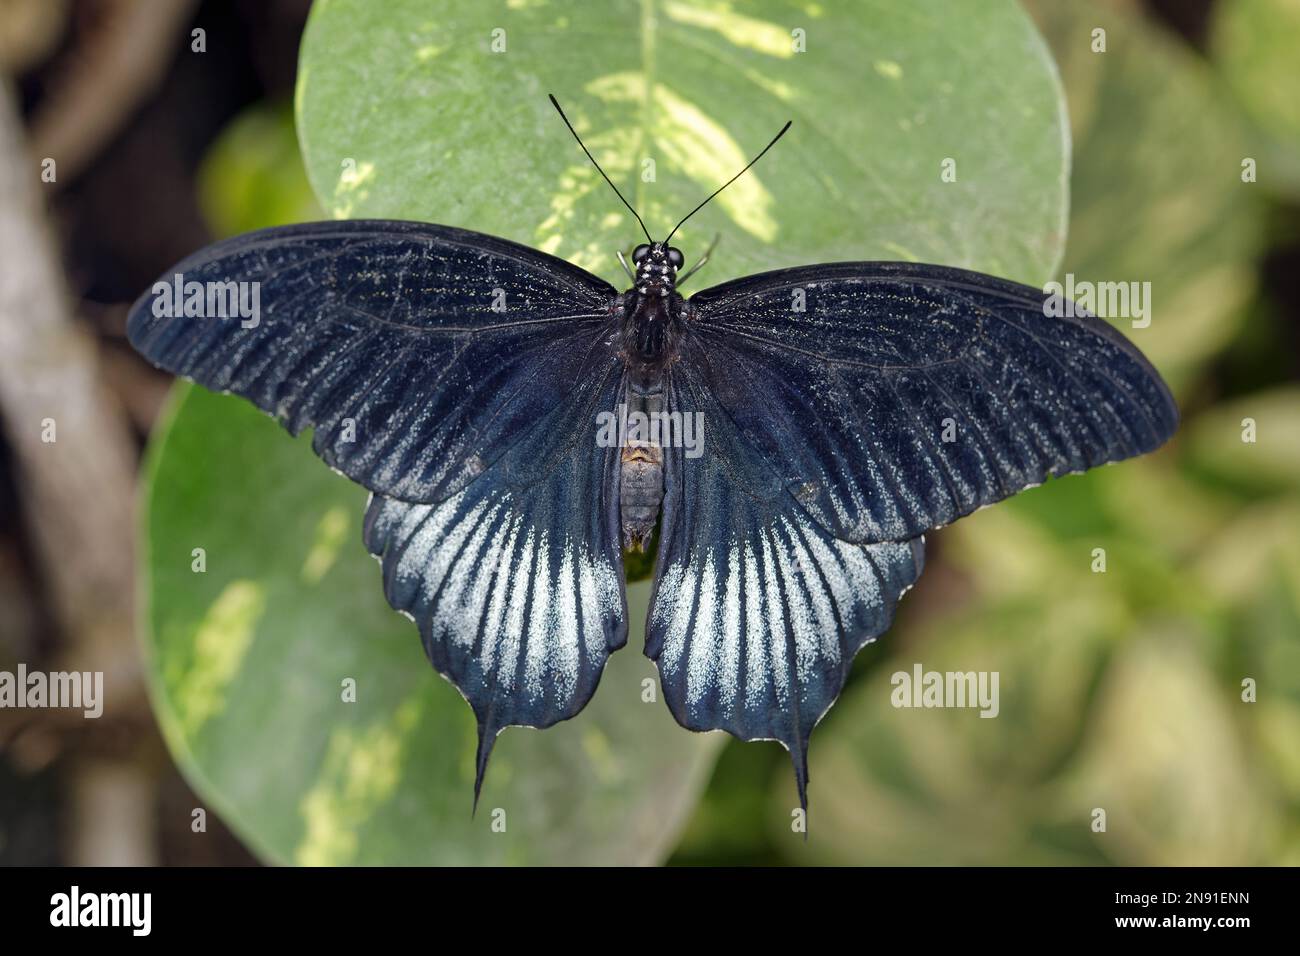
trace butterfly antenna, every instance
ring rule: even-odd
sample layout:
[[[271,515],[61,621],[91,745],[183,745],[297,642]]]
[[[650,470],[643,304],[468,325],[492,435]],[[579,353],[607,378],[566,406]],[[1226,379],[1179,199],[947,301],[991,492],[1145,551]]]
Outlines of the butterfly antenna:
[[[741,170],[686,215],[673,229],[664,240],[665,244],[669,242],[678,229],[692,216],[759,161],[791,127],[793,121],[788,121],[769,143]]]
[[[550,101],[557,111],[577,142],[593,165],[636,219],[646,237],[648,242],[654,243],[641,217],[605,173],[582,141],[553,94],[548,94]]]

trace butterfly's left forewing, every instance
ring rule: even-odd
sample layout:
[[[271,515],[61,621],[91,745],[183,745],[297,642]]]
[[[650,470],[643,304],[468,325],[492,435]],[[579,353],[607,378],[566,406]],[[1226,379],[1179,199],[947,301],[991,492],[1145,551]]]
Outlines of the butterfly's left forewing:
[[[434,224],[381,220],[352,220],[277,227],[217,242],[186,258],[133,306],[126,326],[131,344],[154,364],[208,387],[246,397],[294,433],[313,428],[313,448],[327,463],[375,493],[411,502],[436,503],[465,487],[509,448],[519,434],[559,402],[581,374],[594,342],[605,348],[610,363],[616,360],[607,343],[615,290],[602,280],[556,257],[495,237]]]

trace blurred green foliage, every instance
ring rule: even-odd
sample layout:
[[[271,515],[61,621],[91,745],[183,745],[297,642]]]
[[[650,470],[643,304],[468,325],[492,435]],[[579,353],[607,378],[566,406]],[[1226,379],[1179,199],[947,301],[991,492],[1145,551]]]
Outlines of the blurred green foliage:
[[[549,249],[615,280],[613,250],[636,242],[635,230],[551,114],[544,94],[554,89],[611,175],[634,188],[653,231],[676,220],[792,114],[797,127],[742,192],[693,219],[684,249],[724,236],[703,285],[761,268],[846,258],[913,258],[974,267],[1037,284],[1053,273],[1153,283],[1152,326],[1125,330],[1170,377],[1187,418],[1179,437],[1157,456],[1050,483],[930,537],[932,562],[889,635],[861,653],[849,688],[812,740],[811,839],[791,833],[789,761],[776,745],[727,743],[702,799],[696,796],[722,741],[676,729],[661,702],[641,705],[639,618],[645,585],[633,587],[633,634],[584,715],[542,734],[511,729],[502,737],[483,805],[521,808],[503,840],[467,818],[473,721],[457,694],[426,667],[413,626],[387,611],[356,526],[365,497],[247,406],[195,390],[184,397],[153,448],[150,474],[151,666],[163,729],[191,781],[257,850],[274,862],[648,862],[666,857],[680,817],[694,811],[675,862],[1110,863],[1300,863],[1300,387],[1281,383],[1284,315],[1262,303],[1257,279],[1280,186],[1262,180],[1298,157],[1285,103],[1265,104],[1249,90],[1294,67],[1260,55],[1260,17],[1219,6],[1212,65],[1125,5],[1034,4],[1033,10],[1061,69],[1075,144],[1068,246],[1063,222],[1067,133],[1056,74],[1027,18],[1011,4],[864,3],[850,11],[762,2],[739,14],[717,4],[520,4],[509,11],[406,0],[383,7],[339,0],[316,7],[300,63],[297,118],[306,169],[332,215],[415,217],[483,230]],[[235,123],[204,166],[203,202],[220,234],[316,216],[283,108],[262,106]],[[890,675],[921,661],[928,670],[999,670],[1002,712],[898,710],[889,705]],[[1239,174],[1264,129],[1274,157],[1252,185]],[[575,52],[591,42],[629,52],[614,70]],[[807,28],[808,54],[777,55],[790,23]],[[939,185],[938,160],[958,158],[959,189]],[[358,705],[339,704],[339,675],[359,677]],[[189,572],[190,549],[208,542],[208,573]],[[1234,397],[1222,399],[1225,356],[1235,356]],[[491,53],[492,28],[505,24],[509,54]],[[656,181],[641,181],[636,162],[656,157]],[[1258,703],[1241,701],[1244,678],[1258,681]],[[1107,30],[1107,52],[1091,52],[1095,28]],[[1106,833],[1091,830],[1094,808],[1107,811]],[[856,83],[845,83],[844,62],[862,64]],[[1243,124],[1238,96],[1257,106]]]
[[[1241,181],[1241,162],[1246,153],[1239,116],[1209,67],[1179,40],[1119,7],[1048,2],[1036,5],[1039,23],[1051,44],[1066,85],[1074,140],[1070,231],[1062,273],[1073,273],[1078,279],[1150,282],[1154,320],[1149,328],[1124,330],[1158,367],[1180,400],[1237,331],[1256,282],[1256,264],[1261,248],[1262,199],[1258,186]],[[1095,29],[1105,29],[1106,52],[1092,52]]]
[[[1246,115],[1252,142],[1251,154],[1260,162],[1259,181],[1266,189],[1294,198],[1300,197],[1300,0],[1227,0],[1216,5],[1211,40],[1213,59],[1241,111]]]
[[[293,111],[289,104],[265,103],[250,107],[233,120],[209,149],[199,172],[199,199],[205,219],[215,236],[226,237],[267,227],[325,218],[308,182],[294,136]]]

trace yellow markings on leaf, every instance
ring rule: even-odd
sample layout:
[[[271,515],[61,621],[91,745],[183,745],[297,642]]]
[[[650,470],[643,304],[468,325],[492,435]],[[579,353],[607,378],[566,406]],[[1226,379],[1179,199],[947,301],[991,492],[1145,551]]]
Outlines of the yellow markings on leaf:
[[[562,238],[578,204],[593,192],[603,192],[617,209],[611,206],[602,224],[611,234],[627,228],[630,218],[619,211],[623,208],[600,176],[575,145],[575,156],[560,176],[556,188],[551,192],[550,213],[535,230],[535,244],[543,251],[565,257],[579,266],[594,271],[608,265],[613,252],[605,236],[593,235],[582,249],[567,253],[561,253]],[[573,119],[587,146],[608,174],[617,182],[626,182],[636,163],[635,132],[629,128],[592,129],[579,115]]]
[[[251,643],[256,627],[266,608],[265,588],[250,580],[236,580],[229,583],[209,608],[197,627],[193,642],[193,657],[188,668],[175,677],[170,697],[175,703],[180,728],[187,739],[191,739],[208,720],[225,710],[227,687],[238,672]]]
[[[593,191],[607,188],[597,172],[588,165],[571,167],[561,176],[558,186],[551,194],[549,215],[537,226],[535,242],[538,248],[547,253],[564,256],[570,261],[593,272],[600,266],[603,242],[595,236],[580,250],[566,253],[561,252],[562,237],[578,203]],[[598,153],[596,147],[588,144],[605,166],[605,157],[613,155],[612,151],[605,151],[603,155]],[[616,226],[624,220],[615,211],[614,216]],[[613,253],[606,247],[602,253],[608,257]],[[616,204],[618,199],[610,192],[610,197]],[[618,166],[620,162],[616,161],[610,165]],[[585,164],[585,157],[580,157]]]
[[[340,174],[335,186],[332,207],[333,216],[338,219],[348,219],[356,205],[363,202],[369,197],[369,186],[375,179],[375,164],[370,161],[359,161],[349,158],[341,160]]]
[[[920,261],[918,255],[912,250],[896,242],[890,241],[886,241],[881,244],[893,253],[902,261],[915,262]]]
[[[658,183],[664,183],[669,170],[686,176],[702,190],[701,198],[724,183],[750,160],[754,145],[740,145],[722,123],[662,84],[654,84],[652,142],[661,156]],[[778,227],[771,211],[774,207],[773,197],[763,185],[758,169],[751,169],[714,200],[740,228],[764,242],[775,241]],[[641,102],[646,81],[640,73],[629,72],[602,76],[585,86],[586,92],[612,105],[619,106]],[[679,217],[689,211],[690,205],[665,211],[657,202],[639,210],[647,222]],[[625,169],[629,158],[625,154],[621,159]]]
[[[632,71],[610,74],[596,78],[584,86],[585,92],[618,109],[612,112],[616,115],[626,115],[625,108],[642,102],[645,94],[645,79],[643,73]],[[580,127],[579,132],[584,132]]]
[[[313,542],[301,570],[301,578],[305,583],[313,585],[319,583],[335,564],[347,535],[350,523],[348,511],[339,504],[329,508],[322,516],[316,527]]]
[[[665,125],[655,131],[655,140],[670,165],[681,170],[708,193],[724,183],[748,162],[757,146],[743,148],[727,131],[725,127],[696,106],[662,86],[655,89],[656,115]],[[770,243],[776,239],[778,227],[771,211],[774,206],[773,197],[763,185],[760,172],[756,168],[749,171],[720,194],[713,202],[723,209],[737,226],[761,241]],[[689,207],[677,214],[684,215]]]
[[[614,253],[610,248],[596,241],[590,241],[583,248],[572,253],[568,258],[572,263],[590,272],[597,273],[613,259]]]
[[[791,102],[795,97],[795,90],[787,83],[779,81],[757,70],[743,69],[742,74],[746,80],[753,83],[767,94],[783,102]]]
[[[903,69],[901,65],[894,61],[890,60],[878,60],[873,63],[874,70],[881,76],[889,79],[900,80],[903,76]]]
[[[664,231],[695,203],[692,190],[680,188],[680,179],[688,178],[702,198],[741,170],[751,157],[754,144],[738,142],[722,122],[660,83],[654,86],[647,141],[636,126],[594,127],[579,110],[573,118],[575,127],[607,174],[634,200],[652,232]],[[535,244],[545,252],[562,255],[580,266],[595,271],[608,267],[613,253],[609,238],[617,233],[616,246],[634,240],[638,231],[599,175],[577,152],[551,192],[550,213],[535,229]],[[767,244],[777,239],[778,225],[773,213],[775,200],[752,168],[714,201],[740,229]],[[636,117],[646,94],[646,78],[641,72],[629,71],[601,76],[584,85],[584,92],[608,105],[605,116]],[[566,251],[565,232],[577,209],[593,191],[601,194],[607,210],[600,222],[600,230],[579,249]],[[631,190],[644,161],[650,157],[660,162],[653,186]],[[677,179],[667,205],[659,190],[670,176]]]
[[[408,742],[418,720],[423,704],[421,692],[406,699],[387,721],[360,728],[344,724],[336,726],[330,735],[320,775],[299,804],[305,827],[304,837],[293,854],[297,865],[312,866],[345,865],[355,861],[359,850],[358,830],[373,816],[378,807],[394,795],[400,781]]]
[[[739,14],[724,7],[704,8],[681,2],[667,2],[662,9],[670,19],[683,24],[716,32],[732,44],[767,55],[782,58],[791,58],[794,54],[790,28]]]
[[[427,62],[439,56],[451,47],[450,43],[438,44],[429,43],[418,47],[415,52],[416,58],[419,62]]]

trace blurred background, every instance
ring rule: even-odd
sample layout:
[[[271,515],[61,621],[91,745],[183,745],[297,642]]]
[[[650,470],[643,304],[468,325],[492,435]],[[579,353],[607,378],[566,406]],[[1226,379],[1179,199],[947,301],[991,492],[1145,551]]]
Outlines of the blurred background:
[[[813,742],[816,841],[788,840],[787,757],[777,748],[726,743],[668,863],[1300,864],[1300,96],[1299,0],[1154,0],[1100,4],[1113,23],[1105,68],[1079,40],[1090,25],[1079,4],[1041,0],[1028,6],[1059,62],[1074,140],[1069,241],[1061,274],[1153,280],[1159,313],[1179,316],[1150,353],[1179,395],[1185,425],[1160,455],[1033,491],[932,538],[928,570],[887,638],[860,654],[851,683]],[[267,223],[321,218],[298,156],[291,101],[308,0],[0,0],[0,267],[7,272],[0,312],[0,668],[104,670],[116,706],[98,722],[55,710],[0,710],[0,863],[256,864],[258,860],[212,810],[205,840],[192,839],[190,808],[202,805],[168,755],[146,695],[135,627],[134,523],[140,455],[170,385],[127,347],[123,328],[129,303],[172,263],[215,238]],[[1002,675],[1002,718],[983,722],[954,711],[900,712],[888,706],[888,675],[917,661],[932,669],[997,669]],[[94,439],[51,451],[28,424],[47,418],[80,420]],[[179,56],[193,27],[206,31],[207,57]],[[1094,572],[1094,548],[1137,573]],[[1104,839],[1087,826],[1092,807],[1109,808]],[[1258,162],[1258,182],[1244,186],[1238,171],[1247,156]],[[41,180],[42,157],[58,157],[55,178]],[[1242,441],[1244,420],[1256,423],[1256,441]]]

